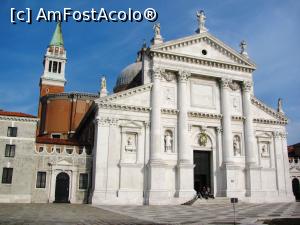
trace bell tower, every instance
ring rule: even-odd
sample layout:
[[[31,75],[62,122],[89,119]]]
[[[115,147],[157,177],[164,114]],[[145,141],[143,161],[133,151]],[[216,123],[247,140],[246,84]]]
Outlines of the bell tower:
[[[53,93],[59,93],[64,92],[64,87],[66,82],[65,75],[65,66],[67,58],[66,57],[66,51],[64,47],[64,43],[62,33],[61,22],[58,22],[52,38],[50,43],[45,54],[43,63],[44,67],[44,71],[40,79],[40,97],[44,97],[42,96]]]

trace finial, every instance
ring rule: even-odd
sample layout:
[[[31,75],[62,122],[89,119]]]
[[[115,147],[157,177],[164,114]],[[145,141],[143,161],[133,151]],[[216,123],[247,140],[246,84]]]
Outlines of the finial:
[[[282,106],[282,100],[280,97],[278,100],[277,112],[283,114],[284,114],[284,112]]]
[[[160,23],[156,23],[156,25],[155,23],[153,27],[154,33],[154,37],[151,41],[153,45],[163,43],[163,39],[160,32],[161,26],[160,28]]]
[[[199,10],[201,11],[197,11],[196,16],[197,14],[198,22],[198,30],[197,28],[196,33],[200,33],[198,34],[203,33],[208,31],[208,30],[205,26],[206,17],[203,10]]]
[[[101,84],[100,97],[104,97],[108,95],[107,94],[106,79],[105,76],[102,76],[101,80]]]
[[[247,48],[247,44],[245,40],[242,40],[240,44],[240,48],[241,48],[240,54],[241,54],[248,58]]]

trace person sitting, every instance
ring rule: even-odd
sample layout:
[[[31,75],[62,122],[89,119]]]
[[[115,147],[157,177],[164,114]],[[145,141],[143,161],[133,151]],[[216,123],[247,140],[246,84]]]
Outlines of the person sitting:
[[[203,198],[208,199],[208,194],[207,190],[205,186],[203,186],[200,193],[201,193],[201,194]]]
[[[214,197],[212,193],[211,195],[211,191],[210,187],[207,187],[207,196],[210,198],[214,199]]]

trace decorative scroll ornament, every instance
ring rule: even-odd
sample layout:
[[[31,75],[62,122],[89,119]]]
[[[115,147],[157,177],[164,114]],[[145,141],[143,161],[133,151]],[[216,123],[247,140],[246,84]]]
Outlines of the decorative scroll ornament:
[[[201,130],[200,134],[199,135],[199,144],[200,146],[204,146],[204,148],[207,144],[208,139],[208,135],[206,134],[205,130]]]

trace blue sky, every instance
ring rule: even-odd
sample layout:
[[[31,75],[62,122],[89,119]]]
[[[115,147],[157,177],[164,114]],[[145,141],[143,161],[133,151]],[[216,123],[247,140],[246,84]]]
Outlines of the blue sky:
[[[61,10],[65,7],[70,7],[76,10],[85,10],[104,7],[108,10],[122,10],[130,8],[138,10],[143,10],[149,7],[155,8],[159,15],[158,20],[161,24],[161,31],[165,41],[193,34],[197,26],[195,14],[196,10],[204,9],[207,16],[206,25],[211,33],[233,48],[238,49],[239,42],[243,39],[247,40],[249,57],[257,64],[257,69],[254,74],[255,90],[255,95],[269,106],[276,107],[278,97],[283,97],[284,109],[289,118],[288,133],[288,144],[300,142],[300,45],[299,41],[300,33],[300,1],[296,0],[175,0],[153,0],[149,1],[125,0],[96,1],[82,0],[71,1],[63,0],[40,1],[29,0],[17,1],[1,0],[0,15],[1,32],[0,39],[0,76],[0,108],[12,111],[20,111],[36,115],[39,90],[38,82],[43,70],[42,63],[46,48],[50,41],[55,27],[55,23],[39,22],[34,22],[30,25],[23,23],[14,25],[10,23],[10,8],[24,9],[29,6],[35,14],[42,7],[48,10]],[[127,65],[135,60],[137,51],[141,46],[145,38],[148,44],[153,35],[152,28],[153,24],[146,21],[139,23],[96,23],[92,22],[88,23],[83,22],[79,23],[71,21],[63,24],[63,33],[68,60],[66,72],[68,81],[66,91],[98,92],[101,75],[106,75],[108,82],[108,87],[111,91],[115,83],[118,73]]]

